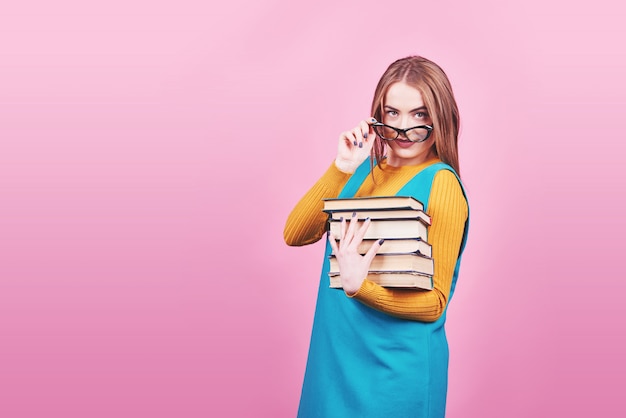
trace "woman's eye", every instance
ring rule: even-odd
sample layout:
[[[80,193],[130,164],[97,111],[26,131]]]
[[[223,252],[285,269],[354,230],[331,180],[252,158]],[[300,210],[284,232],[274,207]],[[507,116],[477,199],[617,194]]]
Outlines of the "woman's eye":
[[[391,116],[397,116],[398,114],[398,112],[394,111],[390,111],[392,110],[388,111],[387,110],[387,114]]]
[[[418,112],[415,114],[416,118],[422,119],[426,117],[427,115],[425,113],[421,112]]]

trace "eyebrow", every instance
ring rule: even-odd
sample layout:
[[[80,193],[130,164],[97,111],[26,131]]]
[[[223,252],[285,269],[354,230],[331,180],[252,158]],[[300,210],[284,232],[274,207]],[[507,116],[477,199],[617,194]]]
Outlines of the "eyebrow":
[[[417,108],[416,108],[409,111],[409,113],[412,113],[418,111],[427,111],[427,110],[426,106],[422,106]],[[398,110],[393,107],[388,105],[384,105],[384,108],[387,109],[395,111],[399,111]]]

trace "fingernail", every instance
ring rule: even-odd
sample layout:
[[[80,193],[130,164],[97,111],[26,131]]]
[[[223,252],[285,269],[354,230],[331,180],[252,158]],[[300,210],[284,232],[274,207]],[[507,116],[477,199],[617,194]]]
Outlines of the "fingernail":
[[[363,143],[361,141],[358,146],[360,147],[358,148],[362,148],[363,147]]]
[[[356,211],[354,211],[352,215],[353,218],[356,217]]]
[[[356,145],[357,147],[357,142],[355,139],[353,143],[355,147]]]
[[[386,239],[381,239],[383,238],[379,239],[379,244],[382,245],[385,240]]]
[[[370,217],[368,217],[364,220],[367,221],[371,220],[370,219]]]
[[[339,221],[344,221],[342,220],[344,219],[342,215],[339,219]]]
[[[378,121],[374,118],[371,118],[371,121],[375,123],[376,122]]]
[[[368,133],[367,132],[363,134],[363,137],[366,138],[368,137]]]

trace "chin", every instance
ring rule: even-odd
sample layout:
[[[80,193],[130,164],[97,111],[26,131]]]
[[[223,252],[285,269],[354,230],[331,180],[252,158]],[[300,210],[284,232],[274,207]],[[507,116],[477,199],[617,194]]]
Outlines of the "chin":
[[[421,156],[425,156],[429,154],[428,150],[419,149],[416,143],[413,147],[407,148],[400,148],[392,149],[391,151],[394,156],[399,158],[406,159],[418,158]]]
[[[432,152],[432,148],[424,149],[422,144],[415,144],[412,147],[406,148],[395,147],[395,149],[390,147],[389,156],[392,160],[397,159],[402,160],[406,163],[413,165],[420,164],[432,158],[436,157],[436,153]]]

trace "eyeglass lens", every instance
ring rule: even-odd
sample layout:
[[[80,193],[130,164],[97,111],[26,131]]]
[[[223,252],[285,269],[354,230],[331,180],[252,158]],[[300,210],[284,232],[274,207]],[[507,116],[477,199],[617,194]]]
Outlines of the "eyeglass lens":
[[[399,132],[392,128],[387,126],[375,126],[374,130],[378,136],[382,139],[389,140],[394,140],[398,138]],[[412,128],[404,132],[405,137],[412,141],[418,141],[422,140],[428,136],[429,131],[424,128]]]

